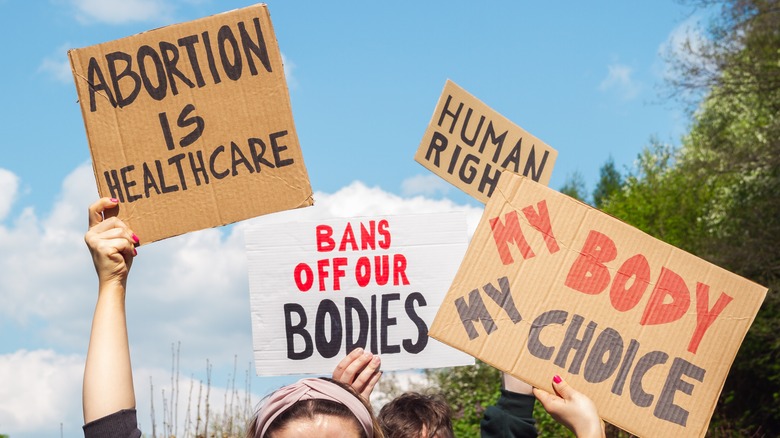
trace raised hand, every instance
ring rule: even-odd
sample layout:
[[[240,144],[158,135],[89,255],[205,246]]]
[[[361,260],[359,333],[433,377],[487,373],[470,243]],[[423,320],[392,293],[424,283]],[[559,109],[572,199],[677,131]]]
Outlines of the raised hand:
[[[381,376],[382,372],[380,371],[381,361],[380,357],[372,354],[371,352],[365,351],[361,348],[357,348],[348,354],[337,366],[334,370],[332,377],[336,380],[349,385],[368,400],[373,389]]]
[[[110,284],[118,286],[124,286],[134,257],[137,253],[135,245],[139,243],[139,239],[124,222],[115,217],[118,200],[109,198],[102,198],[89,207],[89,229],[85,236],[85,241],[91,253],[94,266],[96,270],[101,288]]]
[[[553,379],[553,388],[555,395],[537,388],[533,389],[534,395],[553,418],[567,427],[579,438],[605,437],[604,428],[596,407],[590,398],[571,387],[557,375]]]

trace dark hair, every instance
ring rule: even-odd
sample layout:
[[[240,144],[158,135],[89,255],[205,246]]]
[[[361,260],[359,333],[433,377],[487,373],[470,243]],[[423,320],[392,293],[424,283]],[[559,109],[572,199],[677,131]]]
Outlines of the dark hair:
[[[451,419],[452,412],[449,406],[442,396],[437,394],[423,394],[415,392],[406,392],[381,408],[378,419],[386,438],[419,437],[423,431],[427,432],[424,438],[431,438],[437,435],[442,438],[454,438]]]
[[[269,438],[286,427],[292,421],[300,419],[311,419],[321,415],[338,417],[346,420],[353,424],[355,430],[361,438],[369,438],[357,417],[343,404],[335,401],[320,399],[309,399],[298,401],[276,417],[267,428],[265,436],[261,437],[257,428],[257,412],[247,427],[246,438]],[[338,385],[352,394],[366,406],[374,424],[374,433],[373,438],[384,438],[370,404],[350,386],[332,379],[323,377],[322,379]]]

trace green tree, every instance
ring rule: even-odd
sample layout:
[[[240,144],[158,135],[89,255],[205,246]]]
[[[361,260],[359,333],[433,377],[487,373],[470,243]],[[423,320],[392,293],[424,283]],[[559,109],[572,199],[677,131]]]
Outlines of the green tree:
[[[638,156],[636,168],[629,173],[621,190],[613,192],[611,196],[602,202],[602,210],[666,242],[695,253],[703,234],[701,212],[708,201],[709,187],[691,181],[691,176],[679,170],[677,166],[680,152],[670,145],[661,143],[656,139],[651,139],[651,143]]]
[[[702,90],[703,99],[695,115],[693,127],[684,142],[685,156],[681,166],[684,172],[697,175],[700,183],[713,187],[712,198],[702,219],[708,234],[699,249],[702,256],[723,267],[769,287],[770,291],[736,358],[718,404],[712,428],[723,434],[780,436],[780,341],[776,335],[780,329],[780,250],[780,203],[778,199],[780,188],[780,5],[777,0],[711,0],[694,2],[699,6],[717,5],[721,10],[709,27],[709,38],[695,50],[688,44],[689,52],[677,62],[678,82],[671,84],[678,90],[685,88]]]
[[[668,63],[672,69],[667,78],[669,97],[680,99],[695,107],[703,97],[717,97],[742,94],[743,86],[757,87],[760,93],[775,93],[780,87],[777,45],[778,31],[780,27],[780,10],[777,0],[680,0],[695,10],[704,10],[710,18],[707,27],[689,35],[681,46],[668,51]]]
[[[770,291],[735,361],[723,391],[713,424],[717,427],[728,427],[736,435],[762,433],[773,436],[780,434],[780,344],[776,334],[780,329],[780,298],[777,291],[780,287],[780,205],[777,198],[780,191],[780,122],[777,105],[780,100],[780,93],[767,94],[763,87],[744,85],[740,93],[714,94],[706,99],[685,144],[688,153],[683,166],[687,172],[699,171],[702,183],[714,188],[709,210],[702,216],[709,236],[700,248],[702,256],[725,268],[769,287]],[[706,174],[700,169],[711,169]]]
[[[581,173],[577,171],[568,175],[565,180],[564,185],[560,188],[560,192],[578,200],[582,202],[587,202],[587,194],[585,182]]]
[[[608,198],[607,211],[670,243],[688,250],[723,267],[769,287],[770,291],[734,362],[710,427],[713,436],[779,436],[780,431],[780,342],[776,334],[780,329],[780,298],[777,291],[780,286],[780,205],[777,195],[780,191],[780,8],[777,0],[695,0],[688,2],[698,7],[720,7],[701,40],[690,39],[674,62],[675,72],[670,81],[671,89],[677,96],[697,97],[692,127],[679,150],[666,154],[655,145],[643,151],[638,169],[627,179],[624,189]]]
[[[771,127],[778,124],[776,114],[772,116],[766,108],[745,102],[751,96],[719,95],[705,101],[693,127],[679,151],[655,141],[640,154],[637,167],[626,179],[623,189],[611,194],[603,210],[669,243],[694,253],[718,265],[769,287],[770,291],[734,362],[711,424],[711,432],[716,436],[777,436],[780,431],[780,341],[776,335],[780,330],[780,301],[778,297],[780,260],[780,206],[777,196],[780,191],[780,170],[773,164],[777,156],[770,145]],[[763,143],[756,140],[756,136],[768,139]]]
[[[469,438],[480,436],[480,422],[486,408],[496,403],[500,394],[500,375],[499,371],[481,361],[477,360],[475,366],[468,366],[429,370],[425,371],[427,377],[440,391],[443,396],[453,410],[453,428],[457,437]]]
[[[623,185],[623,179],[619,171],[616,169],[613,158],[610,156],[606,163],[601,167],[599,180],[592,194],[593,204],[596,208],[602,208],[607,200],[612,194],[620,190]]]
[[[459,367],[430,370],[425,371],[428,380],[439,390],[453,410],[453,427],[455,434],[458,438],[475,438],[480,436],[480,422],[487,407],[495,404],[500,396],[501,380],[501,375],[498,370],[481,361],[477,360],[474,366]],[[540,437],[573,437],[570,431],[551,417],[537,401],[534,407],[534,417]]]

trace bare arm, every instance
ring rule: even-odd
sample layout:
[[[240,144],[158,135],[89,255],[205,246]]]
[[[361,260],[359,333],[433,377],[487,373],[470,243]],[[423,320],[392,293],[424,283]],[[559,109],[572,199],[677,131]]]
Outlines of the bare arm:
[[[83,381],[83,411],[85,424],[121,410],[135,408],[135,400],[125,314],[125,292],[128,273],[136,252],[133,244],[138,242],[137,238],[124,223],[111,215],[116,212],[117,202],[108,198],[103,198],[89,207],[89,230],[84,237],[91,253],[98,278],[98,297],[93,319]]]
[[[533,395],[533,387],[530,385],[516,378],[509,374],[502,372],[502,386],[505,390],[516,393],[520,394]]]

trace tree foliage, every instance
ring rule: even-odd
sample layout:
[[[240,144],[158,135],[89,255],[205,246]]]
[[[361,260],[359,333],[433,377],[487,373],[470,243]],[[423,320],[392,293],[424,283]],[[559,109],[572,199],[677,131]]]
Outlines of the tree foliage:
[[[479,425],[486,408],[496,403],[500,394],[500,371],[478,360],[475,365],[434,370],[426,370],[426,375],[431,382],[440,389],[441,393],[453,411],[453,428],[456,436],[465,438],[480,437]]]
[[[686,99],[688,104],[698,104],[697,100],[688,99],[702,96],[717,97],[739,94],[744,86],[755,87],[761,92],[772,92],[780,88],[777,60],[777,39],[780,26],[780,13],[777,0],[680,0],[695,11],[700,10],[708,13],[710,19],[707,27],[687,36],[681,47],[671,48],[667,61],[671,68],[671,72],[667,79],[670,97]]]
[[[780,341],[776,335],[780,329],[780,299],[777,291],[780,286],[780,152],[780,8],[777,1],[753,0],[698,0],[696,6],[721,6],[721,11],[708,28],[709,39],[697,45],[689,42],[686,55],[677,59],[677,75],[671,84],[677,91],[698,90],[704,96],[693,116],[692,126],[679,151],[666,152],[655,143],[640,155],[635,173],[627,179],[622,190],[609,198],[607,211],[670,243],[688,250],[723,267],[769,287],[770,291],[734,362],[709,431],[718,436],[779,436],[780,427]]]
[[[623,180],[622,176],[615,166],[614,159],[610,156],[606,163],[601,167],[599,180],[592,194],[593,204],[596,208],[602,208],[611,195],[621,190],[623,184]]]
[[[563,186],[559,189],[560,192],[578,200],[582,202],[587,202],[587,192],[584,178],[580,172],[575,172],[568,175]]]
[[[680,171],[678,167],[679,151],[670,145],[661,143],[655,139],[651,139],[651,144],[644,149],[637,158],[636,165],[619,190],[615,190],[607,200],[602,201],[602,210],[666,242],[695,253],[704,231],[704,223],[699,219],[709,198],[709,187],[692,180],[690,175]]]
[[[480,436],[480,422],[487,407],[495,404],[500,396],[501,376],[500,371],[478,360],[474,366],[459,367],[431,370],[426,370],[426,377],[441,393],[453,410],[453,427],[455,434],[458,438],[475,438]],[[567,428],[554,420],[537,401],[534,407],[533,416],[537,423],[537,428],[540,437],[570,437],[574,436]]]

